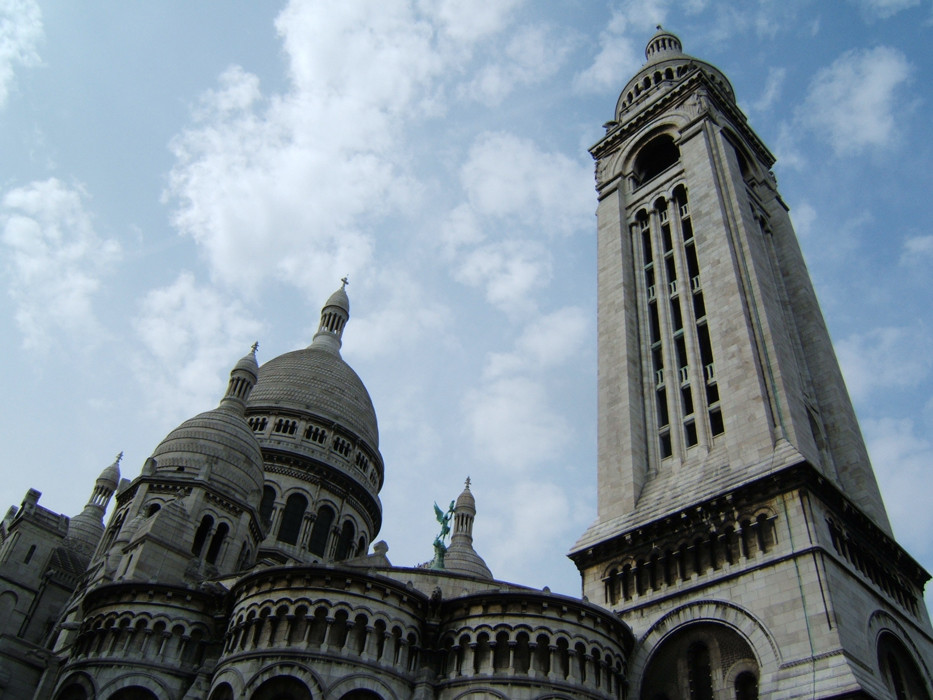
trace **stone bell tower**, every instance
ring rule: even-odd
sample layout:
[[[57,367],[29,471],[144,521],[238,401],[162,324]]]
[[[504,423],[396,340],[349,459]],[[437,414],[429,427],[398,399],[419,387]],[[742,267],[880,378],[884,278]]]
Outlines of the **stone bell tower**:
[[[645,48],[647,62],[623,89],[604,137],[593,148],[598,196],[598,515],[570,553],[582,575],[584,595],[623,614],[639,641],[628,670],[633,698],[867,697],[930,698],[933,639],[921,592],[929,575],[895,542],[857,421],[786,209],[771,171],[775,158],[748,125],[727,78],[716,67],[683,53],[679,38],[660,28]]]

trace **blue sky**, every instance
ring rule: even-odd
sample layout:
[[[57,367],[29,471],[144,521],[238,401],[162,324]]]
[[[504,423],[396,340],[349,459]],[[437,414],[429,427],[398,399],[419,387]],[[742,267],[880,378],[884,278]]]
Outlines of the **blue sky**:
[[[258,338],[260,362],[311,342],[321,304],[349,273],[352,311],[342,353],[368,386],[377,410],[386,469],[383,531],[393,563],[410,566],[432,557],[433,505],[455,498],[469,474],[477,501],[475,545],[498,577],[572,594],[579,591],[578,575],[564,554],[595,516],[595,196],[589,147],[597,140],[658,21],[680,36],[686,52],[719,66],[730,78],[749,121],[779,159],[775,171],[794,220],[868,443],[897,537],[927,569],[933,568],[933,437],[933,231],[931,103],[933,99],[933,8],[928,0],[784,1],[641,0],[314,2],[143,3],[0,0],[0,328],[7,371],[0,417],[4,470],[0,504],[18,504],[30,486],[43,491],[42,505],[71,515],[80,511],[100,470],[124,450],[123,474],[132,478],[164,435],[185,418],[217,405],[233,365]]]

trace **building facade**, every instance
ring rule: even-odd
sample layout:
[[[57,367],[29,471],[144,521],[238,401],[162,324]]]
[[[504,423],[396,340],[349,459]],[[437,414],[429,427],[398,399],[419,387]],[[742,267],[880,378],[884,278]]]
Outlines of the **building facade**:
[[[598,199],[599,490],[597,518],[569,554],[581,572],[583,597],[576,599],[497,580],[472,544],[477,505],[468,483],[450,510],[451,539],[426,566],[393,566],[377,537],[383,520],[379,494],[385,478],[375,411],[364,384],[339,354],[351,307],[343,286],[326,301],[311,345],[257,365],[256,347],[236,364],[219,405],[184,422],[162,440],[134,479],[120,479],[119,459],[100,475],[85,511],[71,519],[40,508],[35,490],[2,523],[0,553],[0,696],[62,700],[356,700],[579,699],[931,698],[933,634],[921,594],[929,575],[894,541],[870,463],[790,221],[770,170],[774,159],[745,121],[726,77],[713,66],[684,54],[678,37],[660,29],[646,47],[647,63],[623,90],[604,137],[594,146]],[[106,528],[102,516],[113,495],[116,501]]]
[[[645,699],[778,697],[789,698],[866,697],[929,698],[932,655],[930,620],[921,596],[928,575],[894,540],[868,456],[792,226],[770,169],[775,159],[745,121],[728,79],[714,66],[684,54],[678,37],[660,28],[646,48],[646,64],[623,89],[604,137],[593,147],[598,193],[598,517],[570,553],[582,574],[584,595],[621,614],[638,639],[629,667],[630,697]]]

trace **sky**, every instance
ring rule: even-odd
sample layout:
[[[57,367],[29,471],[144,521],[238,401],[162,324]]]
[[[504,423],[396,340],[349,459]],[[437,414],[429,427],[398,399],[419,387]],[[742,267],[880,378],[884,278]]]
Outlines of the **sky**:
[[[579,595],[579,576],[565,554],[596,516],[595,189],[589,147],[600,138],[623,86],[644,61],[643,49],[658,23],[679,35],[685,52],[717,65],[729,77],[750,123],[778,158],[774,171],[796,227],[863,430],[898,541],[929,570],[933,568],[933,274],[933,176],[933,6],[929,0],[622,0],[478,1],[430,0],[145,3],[0,0],[0,335],[7,374],[2,382],[0,504],[18,505],[29,487],[41,490],[43,506],[71,515],[81,512],[98,473],[123,451],[122,474],[132,479],[163,437],[183,420],[219,404],[230,369],[258,339],[260,363],[310,343],[325,300],[348,274],[351,313],[342,355],[364,380],[376,407],[385,472],[383,530],[392,563],[408,567],[430,559],[437,527],[432,508],[456,498],[469,475],[478,506],[473,543],[498,578]]]

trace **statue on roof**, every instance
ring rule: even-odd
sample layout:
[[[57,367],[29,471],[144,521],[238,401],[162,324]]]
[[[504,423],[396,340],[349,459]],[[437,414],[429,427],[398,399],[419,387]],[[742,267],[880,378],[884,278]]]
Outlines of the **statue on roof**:
[[[449,508],[446,512],[442,511],[435,501],[434,506],[435,515],[436,519],[441,526],[441,530],[434,540],[433,545],[435,552],[434,559],[431,564],[431,568],[440,569],[444,569],[444,558],[447,548],[445,542],[450,533],[450,521],[453,515],[455,507],[455,501],[451,501]]]

